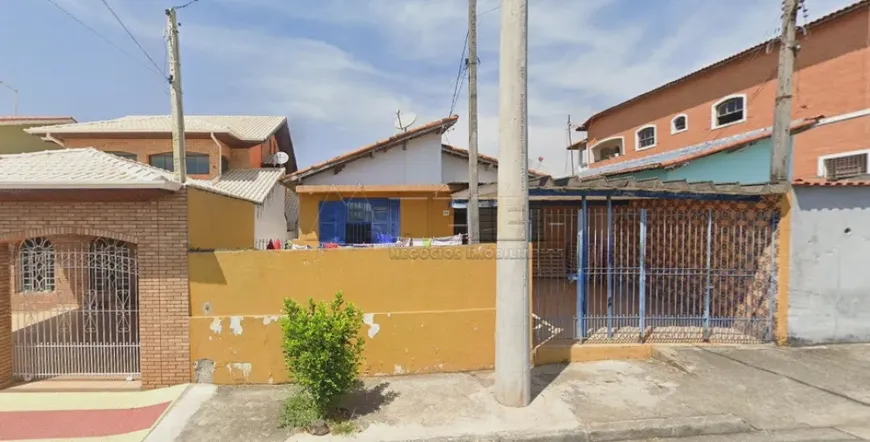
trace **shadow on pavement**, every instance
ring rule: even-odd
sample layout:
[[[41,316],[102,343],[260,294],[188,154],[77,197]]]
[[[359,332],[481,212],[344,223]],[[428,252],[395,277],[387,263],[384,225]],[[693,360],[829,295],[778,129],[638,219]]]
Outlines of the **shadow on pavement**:
[[[569,364],[551,364],[541,366],[533,367],[531,371],[531,400],[533,401],[552,383],[565,371]]]
[[[380,411],[382,407],[394,401],[399,395],[397,392],[389,390],[390,382],[383,382],[369,388],[361,384],[342,401],[339,410],[340,418],[354,418],[374,413]]]

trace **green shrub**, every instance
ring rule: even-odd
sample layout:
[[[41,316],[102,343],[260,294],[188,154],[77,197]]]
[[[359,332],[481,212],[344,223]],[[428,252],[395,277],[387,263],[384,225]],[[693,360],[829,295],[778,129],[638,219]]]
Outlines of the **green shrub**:
[[[303,390],[295,393],[285,401],[279,415],[278,424],[279,428],[306,428],[321,417],[314,402],[307,392]]]
[[[355,386],[362,357],[363,339],[360,335],[362,323],[362,312],[351,303],[345,303],[342,293],[338,292],[331,303],[317,303],[310,298],[306,309],[292,299],[285,299],[284,304],[285,317],[280,321],[283,332],[283,348],[286,364],[295,381],[307,395],[313,403],[319,418],[324,418],[329,410],[341,396],[347,393]]]

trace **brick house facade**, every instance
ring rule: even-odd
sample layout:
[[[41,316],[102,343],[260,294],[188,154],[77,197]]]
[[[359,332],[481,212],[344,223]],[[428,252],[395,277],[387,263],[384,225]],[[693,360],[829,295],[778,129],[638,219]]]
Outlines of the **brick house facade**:
[[[587,139],[572,148],[588,151],[588,167],[592,170],[598,167],[641,158],[770,127],[773,121],[777,77],[778,43],[771,40],[593,115],[578,129],[587,131]],[[807,24],[806,33],[798,32],[799,49],[793,79],[792,119],[796,121],[822,116],[828,117],[824,125],[795,135],[793,139],[793,179],[817,177],[822,156],[864,149],[861,143],[870,131],[870,96],[868,92],[870,53],[867,37],[870,33],[870,1],[864,0]],[[727,100],[741,104],[741,113],[735,121],[719,120],[719,110],[727,112]],[[604,149],[618,148],[619,154],[616,158],[600,159]]]
[[[146,390],[190,381],[188,252],[192,249],[254,249],[256,234],[286,234],[281,168],[237,170],[224,174],[221,180],[202,181],[188,178],[183,184],[174,173],[87,147],[0,156],[0,295],[0,359],[0,389],[12,382],[45,379],[139,379]]]
[[[139,320],[142,388],[153,388],[189,382],[189,356],[188,325],[189,305],[187,267],[187,204],[185,191],[162,195],[132,191],[109,195],[83,189],[59,197],[46,196],[42,201],[17,200],[14,196],[3,195],[0,201],[0,279],[0,293],[10,293],[16,277],[12,262],[23,240],[36,237],[77,239],[84,242],[96,237],[116,239],[135,245],[139,269]],[[12,325],[11,296],[0,297],[0,386],[12,381]]]
[[[195,179],[214,179],[227,170],[256,169],[269,162],[271,157],[280,151],[286,153],[290,159],[285,165],[286,172],[293,173],[297,167],[287,120],[283,117],[261,116],[185,116],[185,146],[188,156],[188,176]],[[91,147],[105,152],[118,154],[145,164],[161,167],[154,159],[171,160],[172,153],[171,130],[168,116],[129,116],[111,120],[77,123],[29,128],[25,132],[51,140],[67,148],[80,148]],[[199,168],[192,170],[193,157],[207,158],[207,173],[200,173]]]

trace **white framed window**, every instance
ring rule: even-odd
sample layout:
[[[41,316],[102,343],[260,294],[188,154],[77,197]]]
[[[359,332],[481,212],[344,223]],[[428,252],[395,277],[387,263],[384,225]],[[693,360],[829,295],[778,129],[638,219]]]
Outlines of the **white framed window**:
[[[638,151],[649,149],[656,146],[656,125],[647,125],[638,129],[635,133],[635,150]]]
[[[595,144],[587,149],[592,153],[589,156],[589,164],[617,157],[624,153],[624,136],[617,136],[604,139],[595,143]]]
[[[867,174],[870,169],[870,149],[820,156],[818,158],[818,168],[817,175],[830,180],[834,180],[848,178]]]
[[[675,134],[683,132],[688,129],[688,120],[686,114],[679,114],[674,117],[671,121],[671,134]]]
[[[711,108],[711,129],[715,129],[741,123],[747,120],[746,99],[746,94],[728,95],[714,103]]]
[[[55,253],[54,246],[48,238],[42,237],[26,239],[21,245],[19,251],[19,259],[17,273],[19,286],[17,292],[46,293],[55,291]]]

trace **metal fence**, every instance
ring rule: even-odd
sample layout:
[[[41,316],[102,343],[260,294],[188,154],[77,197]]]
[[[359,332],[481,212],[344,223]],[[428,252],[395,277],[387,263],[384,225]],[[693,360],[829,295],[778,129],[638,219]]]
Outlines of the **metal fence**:
[[[533,281],[535,340],[538,344],[554,339],[572,339],[590,343],[619,342],[763,342],[772,340],[775,286],[776,215],[774,210],[752,208],[741,210],[727,205],[683,210],[632,207],[614,204],[584,204],[580,208],[568,207],[543,208],[534,234]]]
[[[99,377],[138,378],[140,373],[140,344],[138,305],[138,270],[135,247],[129,244],[105,238],[85,238],[73,237],[53,241],[46,238],[34,238],[24,241],[17,250],[11,269],[13,274],[12,312],[13,376],[25,381],[54,377]]]

